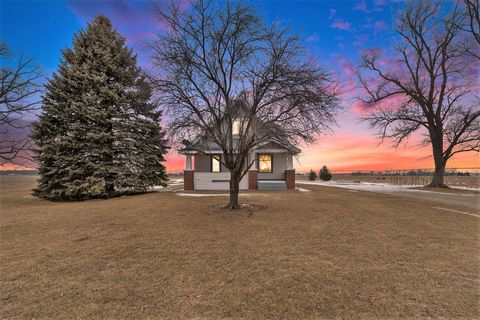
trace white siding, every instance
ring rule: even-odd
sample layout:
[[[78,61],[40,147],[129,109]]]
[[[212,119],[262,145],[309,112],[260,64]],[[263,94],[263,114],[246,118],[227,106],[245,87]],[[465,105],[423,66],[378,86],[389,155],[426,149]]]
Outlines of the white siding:
[[[198,154],[194,156],[195,160],[195,166],[194,168],[195,172],[211,172],[211,156],[209,155]],[[228,171],[222,163],[221,166],[221,172],[228,172]]]
[[[210,172],[194,172],[194,190],[229,190],[229,186],[230,174],[229,172],[218,172],[214,173]],[[244,190],[248,189],[248,174],[246,174],[240,183],[240,189]]]

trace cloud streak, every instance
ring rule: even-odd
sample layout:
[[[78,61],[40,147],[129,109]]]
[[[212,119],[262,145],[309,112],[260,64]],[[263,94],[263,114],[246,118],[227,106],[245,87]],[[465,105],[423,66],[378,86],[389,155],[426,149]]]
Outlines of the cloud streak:
[[[307,42],[318,42],[319,40],[319,35],[316,33],[314,33],[310,35],[304,40]]]
[[[375,1],[375,5],[373,8],[369,8],[366,1],[365,0],[361,0],[353,9],[355,10],[362,11],[366,13],[377,12],[383,11],[383,9],[379,6],[382,5],[385,3],[382,1]]]
[[[156,1],[126,1],[122,0],[110,1],[79,1],[77,0],[68,2],[68,7],[74,14],[81,23],[86,23],[92,20],[96,15],[103,14],[107,16],[112,22],[113,26],[125,37],[127,46],[132,47],[138,55],[138,62],[143,67],[149,66],[151,62],[151,53],[149,49],[148,43],[157,37],[157,35],[167,29],[167,25],[161,21],[158,13],[158,9],[167,9],[170,2],[166,0]],[[181,0],[178,4],[182,10],[188,7],[188,3],[186,0]]]
[[[342,30],[344,31],[348,31],[352,30],[351,24],[348,22],[341,19],[335,19],[333,23],[330,26],[334,29]]]

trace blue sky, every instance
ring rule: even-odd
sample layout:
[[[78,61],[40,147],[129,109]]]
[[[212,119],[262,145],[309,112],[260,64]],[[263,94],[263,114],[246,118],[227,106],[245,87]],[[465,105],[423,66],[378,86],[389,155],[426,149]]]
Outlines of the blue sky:
[[[1,0],[0,4],[1,18],[1,36],[7,42],[14,52],[23,52],[27,55],[35,57],[48,70],[55,69],[58,63],[61,49],[70,44],[73,34],[81,28],[97,14],[103,13],[110,17],[115,27],[123,34],[127,36],[129,45],[134,47],[141,56],[142,52],[142,40],[148,39],[149,35],[160,31],[160,25],[155,23],[156,19],[152,4],[163,2],[139,1],[21,1]],[[280,20],[302,35],[308,48],[328,67],[335,67],[335,61],[342,58],[356,62],[362,47],[383,47],[388,44],[389,30],[392,26],[394,13],[401,7],[402,3],[382,1],[323,1],[254,1],[268,21]]]
[[[373,135],[359,119],[363,110],[354,103],[355,70],[363,50],[380,50],[385,53],[393,46],[394,40],[395,17],[404,5],[403,1],[374,0],[336,1],[319,0],[315,1],[251,1],[258,6],[260,12],[270,24],[278,20],[300,34],[309,52],[318,59],[323,66],[333,71],[345,87],[346,93],[342,101],[346,110],[339,115],[339,126],[333,134],[322,138],[315,144],[304,148],[298,168],[306,170],[319,167],[325,163],[335,168],[353,168],[362,169],[371,168],[382,169],[432,167],[431,159],[425,160],[429,152],[428,148],[421,151],[409,148],[392,149],[387,143],[379,146]],[[96,15],[102,13],[108,16],[117,30],[127,38],[127,45],[133,47],[138,56],[139,63],[144,67],[148,67],[150,56],[144,42],[163,30],[155,14],[154,3],[164,7],[170,1],[22,1],[0,0],[1,37],[16,54],[22,53],[26,56],[35,58],[43,67],[48,75],[55,71],[61,56],[60,49],[70,46],[73,35]],[[180,169],[180,159],[171,160],[171,168]],[[182,0],[181,5],[186,5],[186,0]]]

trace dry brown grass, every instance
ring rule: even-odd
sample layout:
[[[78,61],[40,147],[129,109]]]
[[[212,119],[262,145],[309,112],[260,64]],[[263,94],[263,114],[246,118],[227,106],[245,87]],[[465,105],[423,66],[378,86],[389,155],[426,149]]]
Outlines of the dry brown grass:
[[[1,297],[0,314],[2,318],[85,318],[138,319],[175,318],[311,318],[479,318],[479,250],[479,218],[433,209],[431,202],[387,195],[311,186],[312,192],[261,192],[241,200],[268,208],[251,214],[216,213],[211,207],[227,200],[221,197],[197,198],[181,197],[172,193],[159,193],[75,203],[53,203],[32,198],[28,192],[34,181],[27,177],[1,177]]]

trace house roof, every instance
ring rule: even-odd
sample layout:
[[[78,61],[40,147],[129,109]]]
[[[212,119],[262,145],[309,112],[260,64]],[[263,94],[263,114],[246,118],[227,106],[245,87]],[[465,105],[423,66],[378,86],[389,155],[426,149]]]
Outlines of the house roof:
[[[255,147],[254,150],[271,149],[283,149],[294,155],[298,154],[302,151],[292,143],[288,138],[281,134],[282,130],[280,126],[270,124],[269,128],[262,126],[261,130],[267,130],[271,132],[270,137]],[[184,154],[192,154],[205,152],[206,153],[222,153],[221,149],[217,144],[207,137],[206,133],[198,135],[193,141],[184,141],[185,147],[179,150],[179,153]],[[236,99],[230,108],[226,108],[225,112],[229,112],[232,107],[235,107],[234,116],[236,118],[242,118],[243,115],[248,114],[249,111],[244,101]],[[265,135],[269,137],[269,134]]]
[[[271,138],[273,139],[264,142],[264,143],[260,144],[251,150],[259,150],[257,151],[268,150],[270,151],[275,150],[284,150],[293,155],[298,155],[302,150],[296,147],[291,144],[287,145],[280,143],[275,139]],[[224,152],[216,144],[212,143],[211,147],[207,148],[200,148],[193,145],[190,147],[186,147],[179,150],[179,154],[195,154],[200,153],[219,154]]]

